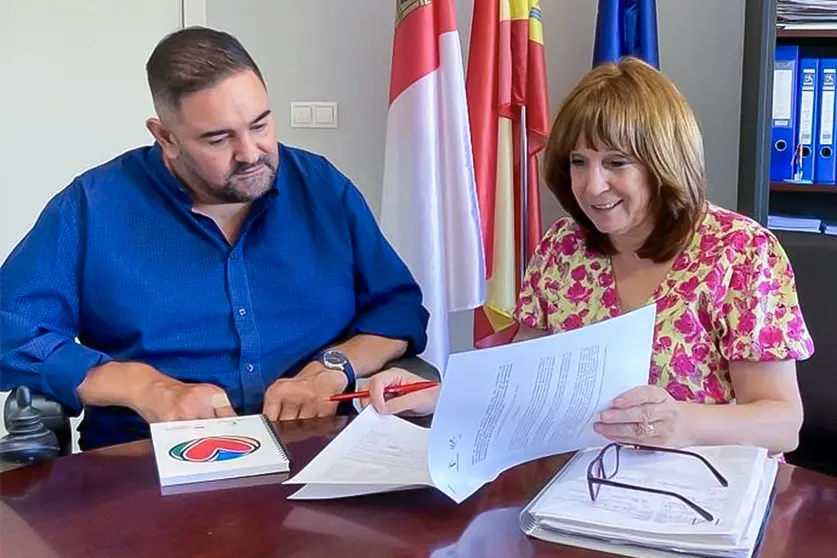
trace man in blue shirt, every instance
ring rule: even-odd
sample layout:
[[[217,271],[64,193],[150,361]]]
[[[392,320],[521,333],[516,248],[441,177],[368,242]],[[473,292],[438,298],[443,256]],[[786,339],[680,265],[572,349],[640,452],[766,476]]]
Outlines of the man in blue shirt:
[[[278,143],[266,88],[260,70],[242,46],[228,34],[203,28],[190,28],[173,33],[160,42],[148,60],[147,74],[157,116],[146,121],[155,145],[132,150],[81,175],[50,201],[35,225],[3,264],[0,285],[0,390],[24,384],[86,415],[79,429],[82,450],[148,436],[148,422],[262,412],[270,419],[295,419],[334,414],[337,406],[328,397],[354,387],[354,378],[374,374],[395,358],[424,351],[428,318],[417,283],[381,233],[365,201],[355,186],[323,157]]]

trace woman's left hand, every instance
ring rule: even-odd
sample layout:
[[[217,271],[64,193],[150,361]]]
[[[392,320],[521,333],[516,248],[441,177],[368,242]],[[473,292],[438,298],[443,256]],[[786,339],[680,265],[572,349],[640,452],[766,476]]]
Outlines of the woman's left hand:
[[[613,441],[629,444],[648,445],[677,448],[691,445],[685,413],[687,403],[677,401],[663,388],[653,385],[649,385],[632,389],[617,397],[610,408],[602,412],[594,427],[595,431]]]

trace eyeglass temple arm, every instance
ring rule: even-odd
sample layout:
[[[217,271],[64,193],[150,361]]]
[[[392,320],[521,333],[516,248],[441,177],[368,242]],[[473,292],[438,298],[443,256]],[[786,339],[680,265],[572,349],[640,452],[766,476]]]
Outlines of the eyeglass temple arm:
[[[647,487],[643,487],[602,479],[592,478],[588,481],[610,486],[617,487],[670,496],[677,498],[709,522],[715,521],[713,515],[700,506],[696,504],[687,498],[675,492]]]

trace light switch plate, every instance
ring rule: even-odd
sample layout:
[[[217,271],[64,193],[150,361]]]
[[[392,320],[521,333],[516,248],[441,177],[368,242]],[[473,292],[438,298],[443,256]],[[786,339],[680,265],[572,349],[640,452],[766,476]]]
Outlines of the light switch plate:
[[[291,128],[338,128],[338,111],[336,102],[291,102]]]
[[[309,103],[299,103],[291,102],[291,127],[310,127],[313,123],[313,110]]]
[[[323,127],[337,127],[337,103],[332,102],[324,103],[315,103],[313,106],[314,120],[314,124]]]

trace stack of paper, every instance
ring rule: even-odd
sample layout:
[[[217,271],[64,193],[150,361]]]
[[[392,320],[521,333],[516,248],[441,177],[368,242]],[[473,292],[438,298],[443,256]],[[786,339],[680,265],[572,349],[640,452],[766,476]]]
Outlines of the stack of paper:
[[[769,457],[763,448],[725,446],[689,448],[703,456],[719,470],[729,483],[727,487],[722,486],[706,466],[698,458],[668,453],[639,451],[623,448],[618,470],[612,481],[676,492],[713,514],[714,521],[707,521],[678,499],[671,496],[601,485],[595,502],[591,500],[587,478],[588,464],[598,455],[599,447],[578,453],[521,513],[521,527],[531,536],[553,542],[591,548],[628,556],[668,556],[671,552],[724,557],[750,557],[756,547],[771,499],[778,463]]]
[[[777,22],[782,23],[832,22],[837,24],[837,2],[834,0],[779,0],[777,7]]]
[[[768,215],[768,228],[775,230],[802,232],[806,232],[821,233],[822,219],[803,217],[775,215]]]

